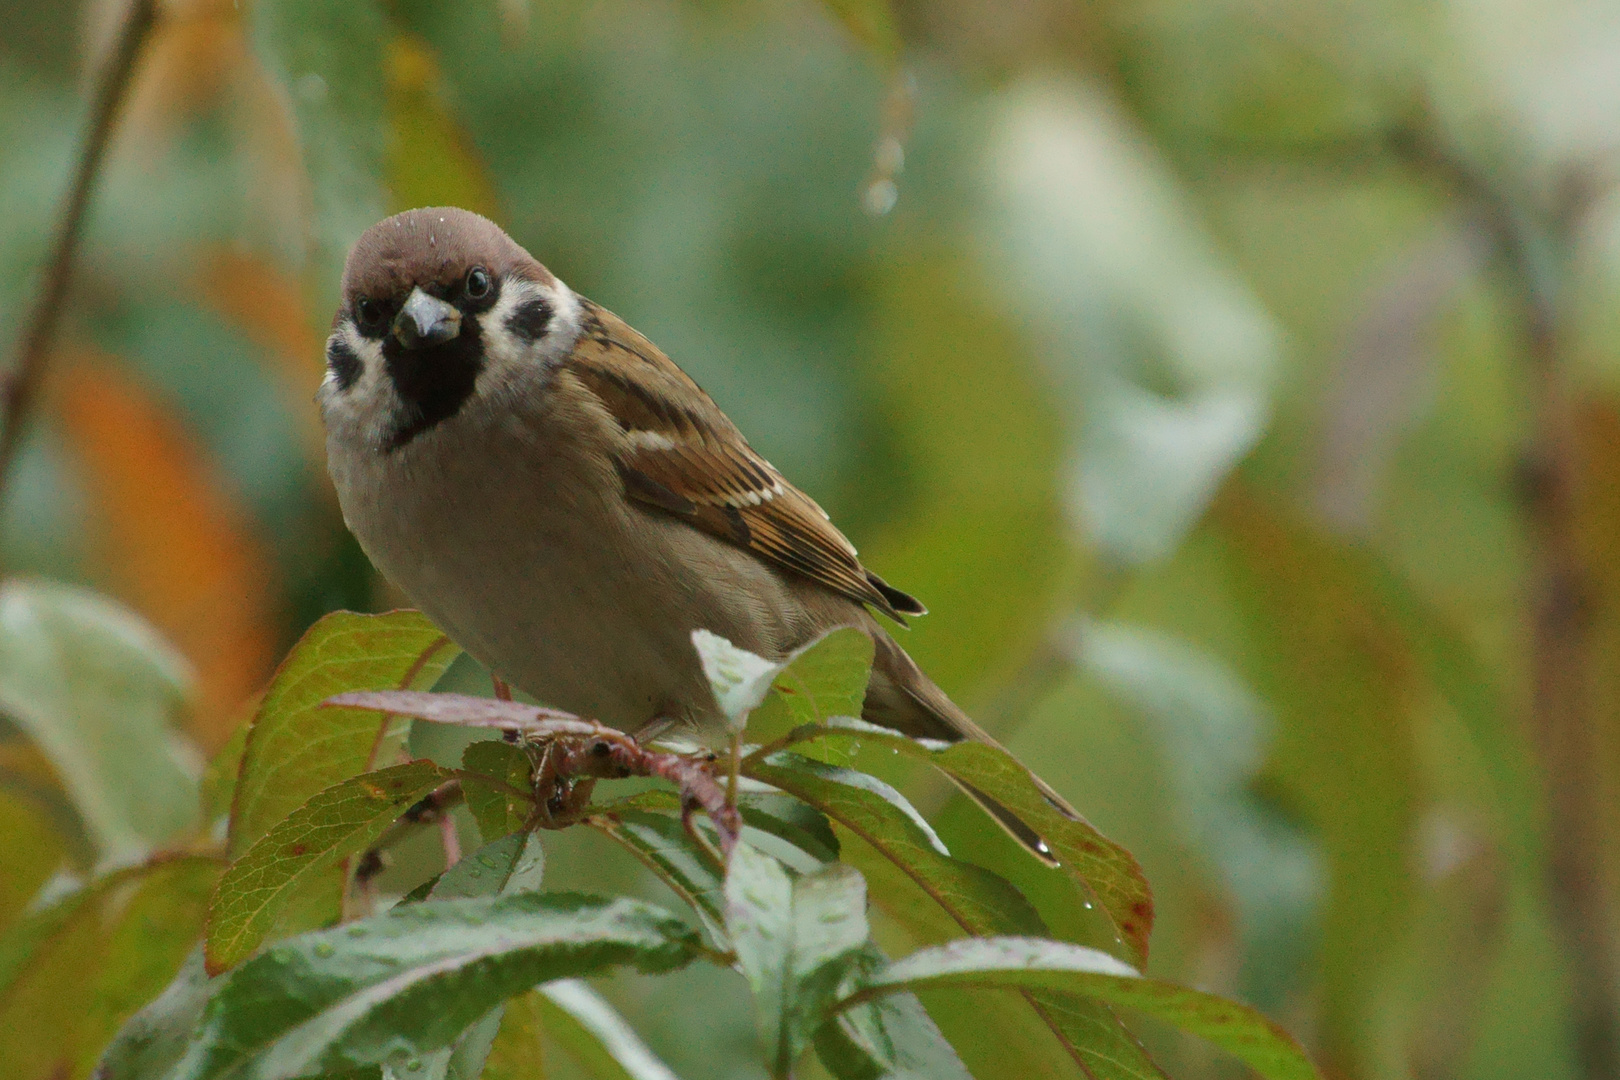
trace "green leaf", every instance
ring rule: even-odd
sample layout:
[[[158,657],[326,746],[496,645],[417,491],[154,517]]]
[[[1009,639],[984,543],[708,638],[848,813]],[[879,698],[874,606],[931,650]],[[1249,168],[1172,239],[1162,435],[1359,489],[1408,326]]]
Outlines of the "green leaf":
[[[214,974],[234,966],[257,949],[271,929],[278,914],[301,887],[344,858],[368,848],[407,809],[445,781],[450,773],[430,762],[418,761],[350,778],[315,795],[262,837],[233,863],[221,881],[210,909],[206,944],[209,969]]]
[[[897,791],[872,776],[783,752],[750,767],[750,775],[799,798],[862,838],[903,870],[969,933],[1044,933],[1044,924],[1029,902],[1011,884],[989,870],[952,858],[929,826]]]
[[[866,633],[852,627],[834,630],[792,654],[774,677],[767,695],[749,717],[748,732],[751,741],[765,743],[781,737],[800,725],[822,723],[835,716],[860,717],[873,660],[874,643]]]
[[[829,766],[789,753],[780,753],[750,767],[750,774],[804,800],[850,831],[903,872],[963,930],[971,934],[1044,934],[1047,930],[1038,912],[1013,885],[986,869],[947,856],[931,832],[918,827],[915,813],[896,792],[888,798],[880,781],[860,773]],[[1162,1075],[1135,1039],[1103,1005],[1087,1001],[1064,1001],[1034,990],[1024,996],[1041,1021],[1054,1035],[1082,1074],[1097,1080],[1141,1080]],[[844,846],[844,859],[863,865],[858,847]],[[887,899],[884,889],[873,894],[881,905]],[[915,918],[917,911],[889,912]],[[866,867],[871,872],[882,872],[879,867]]]
[[[884,1077],[903,1076],[927,1077],[931,1080],[972,1080],[971,1075],[915,995],[897,992],[844,1010],[819,1028],[815,1037],[816,1053],[828,1071],[843,1080],[879,1080]],[[887,962],[875,946],[868,946],[858,958],[845,984],[858,984],[868,973],[887,967]],[[997,1031],[998,1040],[1005,1038],[1006,1032]]]
[[[312,796],[370,768],[389,719],[374,712],[348,708],[323,708],[321,702],[344,691],[430,688],[460,651],[419,612],[400,611],[381,615],[334,612],[315,623],[292,650],[275,675],[249,731],[233,806],[228,847],[233,857],[240,854]]]
[[[199,945],[190,952],[172,981],[159,995],[128,1019],[103,1052],[92,1075],[97,1080],[153,1080],[166,1074],[184,1053],[191,1033],[200,1019],[213,989],[205,969],[203,950]]]
[[[115,872],[62,899],[12,929],[0,944],[5,972],[0,987],[0,1030],[28,1035],[0,1040],[0,1074],[9,1078],[84,1077],[122,1024],[168,984],[198,937],[210,891],[222,867],[217,860],[199,857],[172,857]]]
[[[544,984],[534,993],[537,1011],[546,1033],[572,1057],[592,1080],[678,1080],[675,1074],[646,1046],[620,1014],[585,982],[578,980],[559,980]]]
[[[199,787],[200,817],[205,826],[210,826],[230,812],[245,750],[250,723],[244,722],[237,725],[230,736],[210,760],[203,771]]]
[[[253,45],[284,87],[294,111],[298,138],[314,199],[309,248],[321,296],[334,296],[346,253],[362,232],[385,215],[383,184],[389,128],[383,64],[389,29],[383,5],[372,0],[359,0],[335,5],[313,0],[268,0],[250,7]]]
[[[184,661],[136,614],[86,589],[24,578],[0,585],[0,710],[24,729],[48,757],[78,809],[104,859],[126,863],[185,832],[195,824],[198,763],[171,724],[190,678]]]
[[[856,870],[838,863],[793,881],[776,860],[740,843],[733,851],[725,883],[726,927],[742,970],[752,989],[761,1037],[773,1076],[786,1078],[823,1021],[823,1009],[835,997],[848,966],[867,941],[865,882]]]
[[[481,836],[488,843],[523,828],[534,804],[502,788],[464,776],[463,789],[467,806],[478,824]],[[468,772],[491,777],[518,791],[533,791],[532,762],[520,747],[500,740],[485,740],[470,744],[463,752],[462,766]]]
[[[1082,818],[1071,818],[1054,807],[1042,793],[1026,767],[1002,748],[976,742],[963,742],[940,748],[867,724],[852,726],[846,721],[836,727],[800,729],[804,741],[825,741],[847,754],[855,744],[884,746],[931,764],[949,776],[982,791],[1013,812],[1044,838],[1065,872],[1096,897],[1134,960],[1145,963],[1153,919],[1153,901],[1150,887],[1138,863],[1126,849],[1105,837]]]
[[[678,820],[657,813],[620,809],[610,814],[592,815],[587,822],[620,843],[692,908],[716,942],[724,942],[723,881],[708,856],[696,845]]]
[[[492,1009],[464,1030],[451,1044],[422,1057],[405,1061],[405,1067],[383,1067],[381,1080],[478,1080],[483,1071],[502,1023],[505,1011],[504,1003]]]
[[[751,711],[759,706],[770,689],[772,680],[783,667],[735,645],[725,638],[700,628],[692,632],[692,641],[715,700],[733,731],[742,732]]]
[[[601,972],[623,964],[651,974],[675,969],[692,960],[698,940],[677,917],[652,906],[627,899],[606,900],[570,894],[521,893],[499,897],[436,901],[400,906],[376,917],[286,940],[234,970],[209,1005],[200,1028],[172,1080],[205,1080],[226,1075],[244,1080],[276,1080],[374,1064],[408,1062],[452,1044],[466,1028],[500,1002],[540,982]]]
[[[1091,997],[1144,1012],[1206,1038],[1240,1058],[1268,1080],[1320,1080],[1320,1074],[1291,1036],[1253,1009],[1209,994],[1141,976],[1133,969],[1105,953],[1077,945],[1039,938],[973,938],[919,951],[868,977],[865,987],[841,1000],[834,1008],[844,1008],[895,990],[916,990],[952,987],[983,988],[1036,988]]]
[[[738,808],[745,825],[776,836],[823,862],[837,861],[839,854],[839,841],[825,815],[798,799],[780,791],[739,791]]]
[[[429,895],[433,900],[441,900],[493,895],[523,891],[537,891],[540,886],[545,864],[543,845],[537,832],[515,832],[491,843],[464,857],[437,878]]]

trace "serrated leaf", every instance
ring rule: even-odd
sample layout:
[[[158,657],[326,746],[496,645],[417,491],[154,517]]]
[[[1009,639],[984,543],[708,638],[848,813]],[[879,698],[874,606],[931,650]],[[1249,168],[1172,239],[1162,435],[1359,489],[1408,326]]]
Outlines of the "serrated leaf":
[[[179,856],[113,872],[20,923],[0,944],[8,971],[0,995],[0,1030],[28,1036],[0,1039],[0,1075],[21,1080],[50,1077],[77,1078],[88,1076],[99,1054],[125,1021],[168,984],[192,947],[202,923],[208,894],[222,867],[215,859]]]
[[[874,1080],[902,1076],[928,1077],[932,1080],[972,1080],[971,1075],[915,995],[899,993],[847,1008],[819,1028],[815,1037],[816,1054],[828,1071],[841,1080]],[[856,986],[866,974],[887,967],[887,962],[875,946],[869,946],[860,954],[847,980]],[[998,1041],[1005,1034],[997,1031]]]
[[[947,775],[989,795],[1019,817],[1044,839],[1064,870],[1086,890],[1094,894],[1135,961],[1145,962],[1153,921],[1152,892],[1138,862],[1126,849],[1107,838],[1082,818],[1071,818],[1056,809],[1043,795],[1026,767],[1002,748],[969,741],[938,748],[890,731],[863,724],[847,731],[838,727],[800,729],[804,742],[824,741],[847,753],[855,743],[880,745],[929,763]]]
[[[850,963],[867,942],[865,882],[853,868],[838,863],[793,880],[777,861],[742,843],[733,850],[725,883],[726,929],[753,994],[760,1033],[772,1075],[786,1078],[823,1021],[823,1009],[835,996]]]
[[[294,112],[299,143],[313,198],[309,253],[321,295],[335,295],[345,255],[360,234],[385,214],[384,188],[388,127],[384,60],[389,24],[382,4],[364,0],[334,5],[312,0],[268,0],[251,7],[252,44],[286,90]]]
[[[315,795],[262,837],[231,866],[220,883],[210,907],[206,945],[209,970],[214,974],[234,966],[258,949],[280,912],[301,886],[343,859],[369,847],[405,811],[452,775],[432,762],[417,761],[351,778]]]
[[[386,1064],[381,1068],[381,1080],[478,1080],[490,1054],[504,1017],[505,1003],[495,1007],[468,1027],[449,1045],[421,1058],[407,1059],[402,1065]]]
[[[563,1047],[593,1080],[679,1080],[675,1073],[650,1050],[618,1012],[586,983],[579,980],[558,980],[539,987],[535,994],[538,1015],[547,1035]]]
[[[1012,885],[994,873],[950,856],[931,828],[897,791],[867,774],[828,765],[785,752],[749,768],[752,776],[799,798],[858,835],[901,868],[969,932],[1044,933],[1044,924],[1031,904]]]
[[[784,752],[750,767],[750,774],[806,801],[849,830],[905,874],[964,931],[971,934],[1044,934],[1047,930],[1038,912],[1014,886],[989,870],[946,856],[916,827],[912,817],[873,788],[873,778]],[[1140,1045],[1104,1005],[1089,1001],[1059,1001],[1038,990],[1024,995],[1042,1023],[1054,1034],[1081,1074],[1095,1080],[1139,1080],[1163,1076]],[[861,854],[846,848],[845,859],[859,859]],[[852,775],[862,780],[846,784]]]
[[[1321,1075],[1291,1036],[1253,1009],[1203,992],[1140,976],[1133,968],[1098,950],[1044,939],[1003,937],[964,940],[918,951],[867,977],[865,986],[834,1007],[843,1008],[891,991],[946,988],[1035,988],[1090,997],[1139,1010],[1206,1038],[1234,1054],[1268,1080],[1321,1080]]]
[[[745,825],[766,832],[795,846],[817,859],[826,862],[837,861],[839,854],[839,841],[825,815],[802,801],[784,793],[768,791],[741,791],[738,798],[738,809]]]
[[[805,724],[823,723],[835,716],[860,717],[874,656],[874,641],[865,633],[852,627],[832,631],[792,654],[771,681],[770,690],[748,718],[749,741],[768,743]]]
[[[723,883],[720,873],[687,833],[679,821],[657,813],[633,810],[618,810],[610,814],[592,815],[587,822],[620,843],[694,910],[715,941],[724,941]]]
[[[345,691],[426,688],[436,681],[460,650],[419,612],[399,611],[376,616],[339,612],[325,616],[307,631],[278,669],[250,729],[233,804],[228,845],[232,857],[239,855],[310,797],[368,769],[387,719],[375,712],[349,708],[323,708],[322,701]]]
[[[87,589],[23,578],[0,585],[0,710],[23,728],[49,758],[104,858],[125,863],[186,831],[195,823],[198,764],[193,752],[170,725],[190,678],[184,661],[137,615]]]
[[[502,788],[468,777],[463,777],[462,786],[468,809],[473,815],[486,843],[522,829],[534,804]],[[472,743],[463,751],[462,764],[467,772],[491,777],[518,791],[532,791],[532,763],[520,747],[497,739]]]
[[[437,878],[429,894],[432,899],[441,900],[539,890],[545,864],[543,847],[539,834],[534,832],[515,832],[490,843],[464,857]]]
[[[649,974],[673,970],[693,958],[697,937],[678,918],[653,906],[626,899],[607,900],[571,894],[520,893],[507,896],[440,901],[400,906],[376,917],[286,940],[235,970],[211,1001],[193,1042],[172,1080],[206,1080],[226,1076],[246,1080],[278,1080],[424,1056],[453,1043],[467,1027],[500,1002],[542,981],[596,973],[627,964]]]

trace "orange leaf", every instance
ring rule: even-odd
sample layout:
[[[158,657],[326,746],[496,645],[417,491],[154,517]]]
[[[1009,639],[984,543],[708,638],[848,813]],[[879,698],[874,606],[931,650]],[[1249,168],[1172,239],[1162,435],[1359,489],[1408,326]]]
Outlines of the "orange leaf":
[[[203,453],[178,420],[114,363],[81,361],[63,367],[55,399],[65,433],[76,454],[100,520],[97,539],[108,589],[151,620],[192,662],[198,673],[197,707],[191,719],[192,734],[209,754],[229,736],[238,705],[258,689],[274,661],[279,629],[271,559],[244,512],[219,486]]]

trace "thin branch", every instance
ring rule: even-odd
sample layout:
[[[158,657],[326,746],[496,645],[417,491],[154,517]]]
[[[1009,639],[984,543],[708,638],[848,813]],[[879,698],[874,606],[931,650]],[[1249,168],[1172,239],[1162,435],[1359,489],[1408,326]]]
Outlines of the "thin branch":
[[[58,228],[44,277],[44,286],[22,336],[16,363],[0,388],[0,491],[4,487],[24,430],[39,394],[54,335],[61,318],[88,204],[140,51],[156,19],[157,0],[132,0],[126,19],[100,77],[92,105],[91,122]]]
[[[1570,186],[1568,199],[1541,220],[1531,216],[1483,172],[1454,153],[1435,136],[1433,123],[1415,128],[1391,147],[1413,166],[1443,181],[1480,215],[1493,238],[1522,317],[1531,388],[1532,433],[1522,472],[1525,512],[1532,545],[1530,600],[1533,636],[1531,664],[1531,720],[1545,786],[1549,820],[1548,893],[1554,921],[1571,969],[1574,1043],[1581,1074],[1593,1080],[1620,1075],[1620,1003],[1615,984],[1620,958],[1609,916],[1606,847],[1593,665],[1596,659],[1591,571],[1578,531],[1581,467],[1562,323],[1563,281],[1574,225],[1586,208],[1579,186]]]

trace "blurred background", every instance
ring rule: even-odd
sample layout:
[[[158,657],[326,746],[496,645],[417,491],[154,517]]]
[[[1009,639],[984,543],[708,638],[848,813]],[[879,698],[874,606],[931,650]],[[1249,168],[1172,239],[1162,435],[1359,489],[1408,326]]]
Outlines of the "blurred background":
[[[1144,865],[1159,903],[1151,972],[1252,1002],[1300,1036],[1334,1078],[1579,1078],[1615,1075],[1615,782],[1620,745],[1620,5],[1580,0],[825,0],[168,0],[142,52],[96,189],[49,370],[0,503],[3,570],[81,584],[127,604],[173,645],[184,748],[160,776],[109,754],[147,810],[194,798],[197,766],[227,742],[285,649],[324,611],[399,606],[343,528],[327,478],[314,395],[343,252],[366,225],[397,209],[452,202],[492,216],[570,285],[622,315],[685,366],[775,464],[824,504],[873,568],[931,608],[901,640],[935,679]],[[87,126],[89,93],[126,10],[122,2],[0,3],[0,357],[15,356]],[[11,919],[62,866],[87,866],[129,838],[72,806],[73,771],[9,724],[0,743],[0,915]],[[682,1076],[756,1076],[741,980],[696,972],[604,987]],[[979,1078],[1067,1075],[1038,1030],[988,1025],[973,996],[939,994],[928,1002]],[[1047,879],[927,777],[896,774],[953,848],[1040,896]],[[600,891],[657,889],[599,838],[562,833],[553,845],[551,881]],[[1152,1053],[1175,1078],[1242,1075],[1195,1041],[1144,1026]],[[445,684],[488,693],[488,677],[462,660]],[[878,919],[893,952],[917,943]]]

